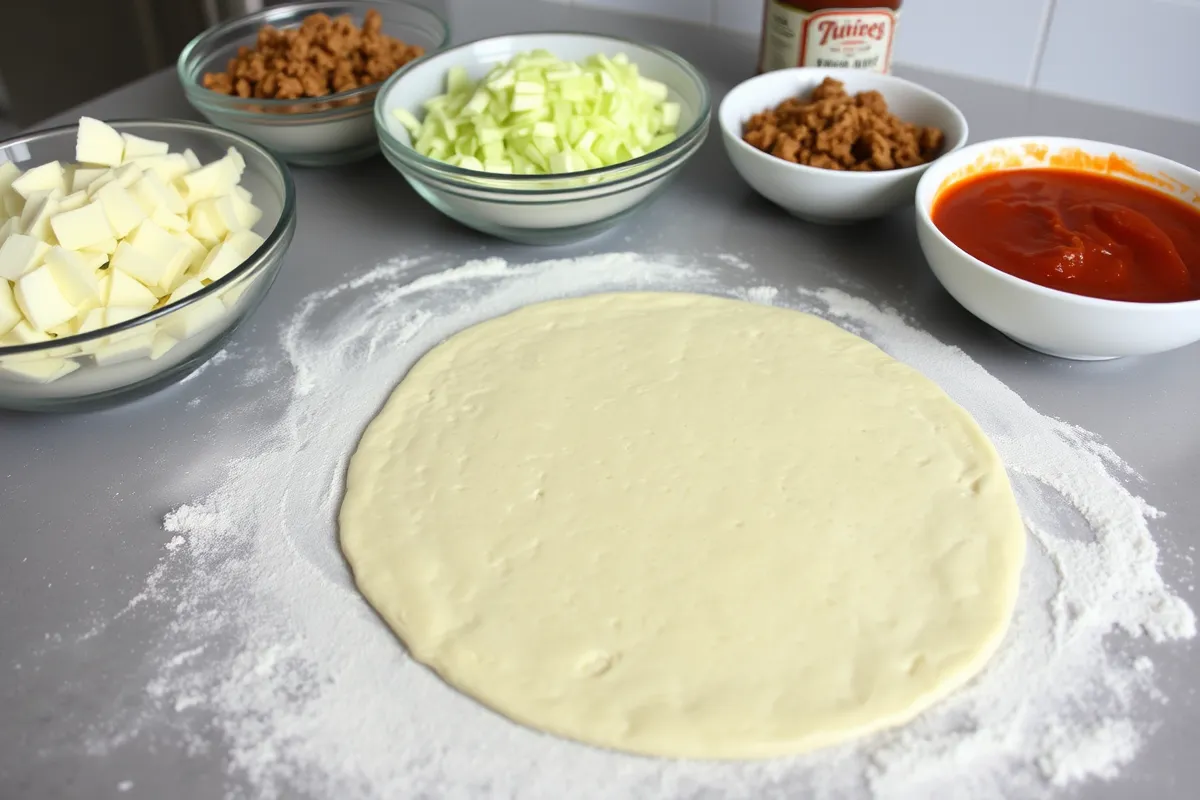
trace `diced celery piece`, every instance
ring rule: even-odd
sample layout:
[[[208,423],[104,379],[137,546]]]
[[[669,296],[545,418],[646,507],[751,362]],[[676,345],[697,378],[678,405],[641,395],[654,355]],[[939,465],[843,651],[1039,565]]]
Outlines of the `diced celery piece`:
[[[448,69],[446,78],[447,94],[453,94],[466,93],[471,91],[474,87],[473,83],[470,79],[467,71],[464,67],[456,66]]]

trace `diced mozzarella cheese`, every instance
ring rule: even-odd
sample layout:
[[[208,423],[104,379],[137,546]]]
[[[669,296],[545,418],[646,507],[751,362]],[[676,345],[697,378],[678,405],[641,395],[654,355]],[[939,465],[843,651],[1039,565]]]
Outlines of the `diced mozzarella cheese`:
[[[0,164],[0,195],[9,190],[12,184],[22,173],[20,169],[11,161],[6,161]],[[197,168],[200,163],[197,162]],[[190,150],[184,152],[191,152]]]
[[[21,232],[20,227],[20,222],[19,217],[9,217],[0,227],[0,244],[12,234]]]
[[[248,258],[254,254],[263,245],[265,241],[263,237],[249,230],[244,230],[229,234],[225,239],[225,243],[230,246],[234,247],[242,254],[244,258]]]
[[[22,319],[6,334],[0,338],[0,345],[7,346],[15,346],[45,342],[50,340],[50,336],[46,333],[33,327],[28,320]]]
[[[146,211],[137,203],[126,189],[115,181],[100,189],[96,195],[96,199],[101,205],[108,221],[118,239],[126,236],[147,217]]]
[[[200,200],[227,194],[240,179],[242,168],[238,164],[240,156],[235,159],[236,151],[231,150],[227,155],[200,168],[186,174],[179,179],[182,185],[182,193],[188,204],[193,204]]]
[[[34,191],[26,201],[22,214],[20,222],[23,231],[28,235],[43,241],[51,238],[50,218],[58,212],[58,200],[63,196],[60,189]]]
[[[90,198],[85,190],[78,190],[66,196],[57,202],[57,213],[79,209],[88,204]]]
[[[160,285],[166,279],[169,283],[168,265],[125,241],[121,241],[111,259],[111,266],[124,272],[136,279],[150,290]]]
[[[110,172],[110,168],[100,167],[90,168],[78,167],[73,171],[70,189],[73,193],[87,190],[93,182],[105,174]]]
[[[101,301],[99,282],[94,273],[94,269],[83,256],[76,252],[57,246],[50,248],[45,257],[45,263],[50,269],[59,288],[68,301],[77,309],[89,305],[99,305]]]
[[[186,233],[190,224],[186,218],[170,212],[164,208],[159,208],[151,215],[150,219],[163,229],[172,233]]]
[[[150,357],[154,349],[155,333],[139,333],[134,336],[122,337],[117,341],[104,345],[94,350],[93,354],[96,364],[100,366],[105,366],[141,358]]]
[[[24,206],[24,200],[19,194],[14,191],[9,191],[4,192],[2,200],[0,204],[2,204],[4,212],[7,216],[19,216]]]
[[[39,356],[37,358],[17,361],[10,357],[0,362],[0,369],[7,377],[31,383],[48,383],[58,379],[72,372],[79,367],[78,363],[69,359]]]
[[[146,313],[149,309],[119,306],[108,306],[105,311],[105,327],[110,327],[139,317]],[[116,342],[140,336],[152,330],[152,326],[137,325],[123,331],[104,337],[107,342]]]
[[[51,161],[28,170],[13,181],[10,187],[27,200],[33,192],[59,190],[63,190],[63,167],[58,161]]]
[[[97,242],[80,249],[79,253],[100,254],[106,256],[106,262],[114,251],[119,243],[116,237],[110,237]]]
[[[34,328],[45,331],[55,327],[75,317],[77,308],[63,295],[54,278],[50,265],[43,265],[26,274],[16,281],[13,293],[18,306],[27,320]]]
[[[249,194],[241,187],[236,185],[233,195],[237,215],[242,228],[253,228],[263,216],[263,211],[243,196],[243,194]],[[240,193],[236,190],[242,190]]]
[[[146,171],[130,188],[137,200],[148,213],[152,214],[160,208],[164,208],[172,214],[187,214],[187,205],[178,191],[173,185],[165,181],[155,171]]]
[[[11,331],[16,324],[22,320],[23,316],[15,301],[11,283],[4,279],[0,279],[0,337]]]
[[[57,214],[49,220],[51,227],[60,245],[69,249],[76,250],[103,242],[113,236],[113,231],[101,204],[97,202],[93,202],[81,208]]]
[[[192,149],[186,148],[182,154],[188,167],[188,171],[192,171],[198,169],[202,166],[202,163]]]
[[[175,234],[175,236],[185,247],[189,254],[189,261],[186,269],[192,270],[196,269],[202,264],[208,253],[208,249],[189,233],[185,232]]]
[[[196,203],[189,211],[189,227],[188,232],[208,248],[222,240],[227,232],[219,216],[211,205]]]
[[[175,181],[189,172],[190,168],[185,158],[181,154],[176,153],[172,154],[145,156],[134,159],[130,163],[137,166],[145,172],[153,172],[162,180],[169,183]]]
[[[217,245],[209,252],[198,273],[199,278],[203,280],[217,281],[235,269],[245,261],[245,256],[234,247],[229,246],[225,241]]]
[[[226,308],[218,297],[208,296],[186,307],[177,310],[163,319],[162,327],[166,333],[178,339],[182,339],[192,336],[214,324],[225,316]]]
[[[34,237],[16,233],[9,236],[0,246],[0,279],[15,281],[41,264],[49,246]]]
[[[110,275],[101,281],[101,289],[102,301],[106,307],[121,307],[138,308],[144,311],[153,307],[159,299],[140,282],[115,266],[110,266],[107,271]]]
[[[84,116],[79,122],[76,146],[76,160],[88,164],[101,165],[113,167],[120,165],[123,159],[124,149],[124,141],[117,131],[102,121]]]
[[[242,297],[251,282],[247,280],[233,286],[221,293],[221,299],[226,307],[232,309]]]
[[[175,282],[178,276],[186,270],[191,260],[187,247],[178,239],[159,225],[153,220],[145,220],[127,241],[131,245],[162,265],[162,274],[154,286],[158,287],[163,295]]]
[[[161,357],[178,343],[176,339],[169,335],[160,331],[154,335],[151,351],[149,356],[151,360],[156,360]]]
[[[106,325],[105,320],[106,308],[94,308],[84,313],[79,319],[75,332],[76,335],[89,333],[100,329]]]
[[[104,253],[92,252],[85,250],[75,251],[94,271],[103,267],[109,262],[109,255]]]
[[[128,133],[122,132],[121,136],[124,142],[124,150],[123,157],[125,161],[138,157],[164,155],[168,153],[169,145],[165,142],[150,140]]]

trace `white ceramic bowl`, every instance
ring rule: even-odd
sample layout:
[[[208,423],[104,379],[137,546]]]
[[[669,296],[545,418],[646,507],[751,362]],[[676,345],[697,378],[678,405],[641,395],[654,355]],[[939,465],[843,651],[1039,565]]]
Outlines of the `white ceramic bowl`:
[[[744,125],[752,116],[794,97],[807,95],[828,76],[842,81],[850,93],[875,90],[883,94],[891,112],[907,122],[940,128],[947,136],[943,154],[963,147],[969,130],[965,118],[952,103],[928,89],[898,77],[848,69],[793,68],[764,73],[739,84],[726,95],[719,108],[718,116],[725,147],[734,167],[746,182],[764,197],[798,217],[813,222],[829,224],[848,223],[881,216],[911,202],[919,178],[929,165],[877,172],[834,171],[790,163],[753,147],[742,139]]]
[[[1074,166],[1094,156],[1099,164],[1114,155],[1152,179],[1141,182],[1194,203],[1200,188],[1200,172],[1168,159],[1118,145],[1071,138],[1019,137],[977,143],[940,159],[921,177],[916,195],[918,237],[924,254],[940,283],[968,311],[1022,345],[1053,356],[1078,360],[1100,360],[1168,351],[1200,340],[1200,300],[1165,303],[1131,302],[1091,298],[1044,287],[996,269],[960,249],[935,227],[930,216],[937,194],[962,178],[992,169],[1049,167],[1065,162]]]
[[[532,244],[555,244],[587,238],[608,229],[652,198],[700,147],[707,135],[711,113],[710,93],[704,77],[684,59],[664,49],[607,36],[569,33],[544,33],[500,36],[473,42],[418,60],[395,74],[380,89],[375,107],[375,121],[383,154],[421,196],[442,213],[470,227],[509,240]],[[614,166],[554,176],[501,175],[458,168],[426,157],[413,150],[408,132],[392,113],[399,107],[423,119],[423,102],[444,92],[447,70],[463,66],[472,79],[479,80],[496,64],[506,62],[518,54],[541,48],[564,60],[581,61],[594,54],[626,54],[644,76],[666,83],[670,90],[669,99],[682,105],[676,140],[662,148]]]

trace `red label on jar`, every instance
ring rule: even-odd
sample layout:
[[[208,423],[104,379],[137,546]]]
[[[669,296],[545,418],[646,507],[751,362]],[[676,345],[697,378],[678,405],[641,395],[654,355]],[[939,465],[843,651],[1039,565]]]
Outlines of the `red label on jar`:
[[[889,71],[898,12],[885,8],[859,9],[831,9],[811,12],[799,9],[781,0],[766,0],[763,43],[760,70],[767,71],[801,66],[812,67],[860,69],[883,73]]]

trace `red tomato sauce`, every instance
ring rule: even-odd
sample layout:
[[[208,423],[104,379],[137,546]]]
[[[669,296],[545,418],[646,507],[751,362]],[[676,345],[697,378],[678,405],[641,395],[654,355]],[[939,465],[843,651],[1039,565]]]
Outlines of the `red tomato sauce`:
[[[1159,191],[1117,178],[1088,172],[1053,168],[993,171],[952,184],[934,200],[932,223],[957,246],[990,266],[1045,287],[1091,297],[1135,302],[1170,302],[1200,299],[1200,209]]]

